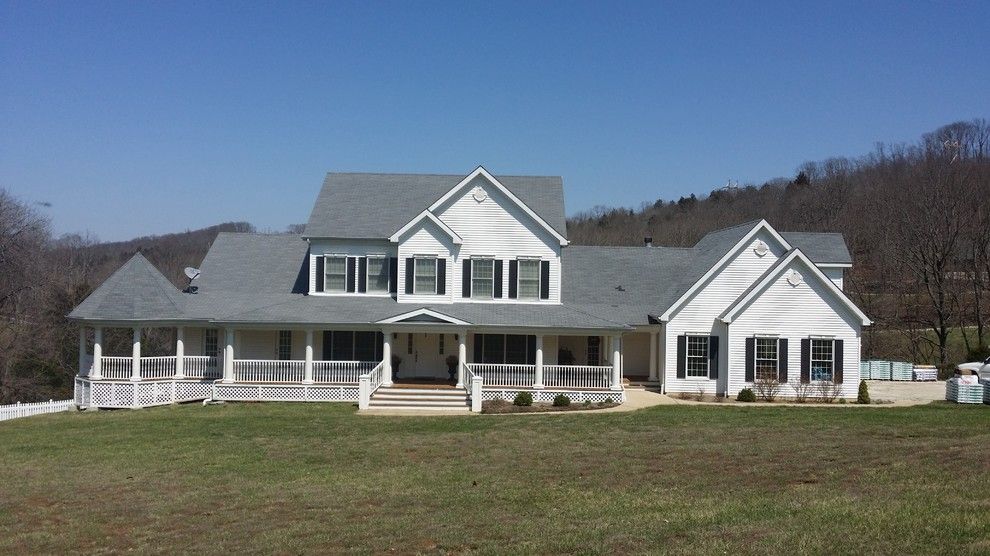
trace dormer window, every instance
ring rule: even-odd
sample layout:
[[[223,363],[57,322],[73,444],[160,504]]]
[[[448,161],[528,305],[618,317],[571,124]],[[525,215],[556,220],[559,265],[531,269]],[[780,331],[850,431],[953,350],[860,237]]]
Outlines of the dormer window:
[[[420,295],[424,294],[433,295],[437,293],[437,257],[421,257],[419,256],[415,258],[415,286],[414,293]]]
[[[494,294],[494,260],[490,258],[471,258],[472,269],[471,276],[471,298],[492,299]]]
[[[325,257],[325,287],[324,291],[329,292],[342,293],[346,291],[347,287],[347,256],[335,256],[329,255]]]

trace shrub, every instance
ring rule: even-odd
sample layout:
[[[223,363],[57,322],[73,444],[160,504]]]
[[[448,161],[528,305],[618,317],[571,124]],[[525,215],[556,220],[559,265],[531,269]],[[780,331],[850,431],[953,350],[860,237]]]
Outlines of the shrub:
[[[556,407],[562,407],[569,406],[571,402],[570,398],[563,394],[559,394],[553,398],[552,405]]]
[[[824,403],[833,403],[841,394],[841,383],[837,383],[832,381],[822,381],[817,383],[817,387],[819,396]]]
[[[802,403],[806,402],[811,393],[812,385],[808,382],[798,382],[794,384],[795,398],[798,403]]]
[[[756,402],[756,396],[751,388],[743,388],[738,394],[736,400],[742,402]]]
[[[592,405],[592,404],[591,400],[587,399],[585,399],[583,403],[584,406],[587,407]]]
[[[861,380],[859,386],[857,399],[857,403],[862,404],[870,404],[870,397],[867,384],[865,380]]]
[[[517,406],[531,406],[533,402],[533,398],[531,393],[523,391],[517,394],[514,399],[513,404]]]
[[[767,402],[773,402],[779,394],[782,386],[776,377],[762,376],[757,378],[754,385],[759,398]]]
[[[615,403],[613,399],[614,398],[608,397],[604,400],[604,402],[606,405],[610,405]]]

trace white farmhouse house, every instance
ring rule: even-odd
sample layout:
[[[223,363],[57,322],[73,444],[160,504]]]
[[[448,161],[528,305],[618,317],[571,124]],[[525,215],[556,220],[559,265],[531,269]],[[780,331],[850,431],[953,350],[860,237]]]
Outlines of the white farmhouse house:
[[[734,395],[761,376],[777,377],[788,396],[796,384],[838,382],[845,397],[856,396],[861,328],[871,323],[842,291],[843,272],[852,263],[840,234],[779,232],[762,220],[710,233],[692,248],[573,246],[567,240],[561,177],[494,176],[480,167],[466,176],[328,173],[302,235],[221,233],[211,246],[191,287],[181,292],[138,253],[68,315],[80,325],[80,371],[75,383],[77,404],[88,407],[140,407],[191,400],[350,401],[365,409],[384,407],[480,410],[482,400],[512,397],[525,390],[542,402],[563,392],[575,401],[623,401],[629,381],[656,385],[671,393]],[[142,330],[152,327],[175,328],[175,355],[147,358],[141,354]],[[133,352],[109,355],[102,352],[106,327],[133,328]]]

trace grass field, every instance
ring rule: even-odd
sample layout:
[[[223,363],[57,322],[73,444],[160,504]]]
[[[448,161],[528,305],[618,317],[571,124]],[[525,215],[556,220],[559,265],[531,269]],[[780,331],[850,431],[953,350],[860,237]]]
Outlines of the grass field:
[[[908,408],[751,408],[663,406],[631,413],[438,417],[377,417],[356,415],[352,407],[328,404],[231,404],[207,407],[191,405],[132,411],[60,414],[0,422],[0,552],[193,552],[598,553],[664,551],[679,553],[990,553],[990,407],[941,404]]]

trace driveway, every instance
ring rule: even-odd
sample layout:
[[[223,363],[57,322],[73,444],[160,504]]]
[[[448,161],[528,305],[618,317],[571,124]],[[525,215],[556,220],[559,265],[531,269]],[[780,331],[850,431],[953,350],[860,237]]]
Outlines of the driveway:
[[[923,403],[945,399],[945,381],[924,382],[890,381],[867,380],[871,400],[876,401]]]

